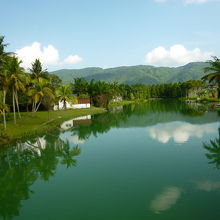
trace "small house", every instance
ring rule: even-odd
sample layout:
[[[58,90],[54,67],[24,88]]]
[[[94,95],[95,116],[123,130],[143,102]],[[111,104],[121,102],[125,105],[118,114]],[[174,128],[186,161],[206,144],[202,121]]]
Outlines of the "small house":
[[[91,104],[90,103],[90,98],[77,98],[77,104],[73,103],[68,103],[70,102],[66,101],[66,109],[75,109],[90,108]],[[65,109],[64,103],[63,101],[59,101],[58,103],[54,105],[53,110],[60,110]]]

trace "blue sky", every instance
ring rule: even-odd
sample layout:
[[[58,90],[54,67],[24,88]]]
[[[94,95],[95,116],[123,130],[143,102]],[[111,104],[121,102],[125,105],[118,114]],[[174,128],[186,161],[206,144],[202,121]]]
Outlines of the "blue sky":
[[[10,43],[7,50],[17,52],[19,57],[24,61],[24,66],[28,67],[34,58],[39,57],[49,70],[53,70],[63,68],[81,68],[91,66],[97,66],[106,68],[115,66],[147,64],[159,66],[178,66],[192,61],[203,60],[207,60],[212,55],[220,56],[220,45],[219,41],[220,37],[220,0],[135,0],[67,0],[21,0],[17,1],[9,0],[1,0],[1,17],[6,19],[0,19],[1,35],[5,35],[5,41]]]

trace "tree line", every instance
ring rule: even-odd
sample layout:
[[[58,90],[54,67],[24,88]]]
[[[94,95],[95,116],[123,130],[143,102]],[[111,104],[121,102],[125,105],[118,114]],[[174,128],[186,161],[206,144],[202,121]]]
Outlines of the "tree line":
[[[32,112],[33,117],[38,110],[51,110],[55,104],[62,101],[64,110],[67,102],[77,103],[76,95],[80,98],[90,98],[92,105],[107,108],[111,101],[130,100],[143,100],[151,98],[174,98],[187,97],[190,90],[200,88],[205,85],[205,81],[207,80],[212,83],[217,83],[219,87],[220,77],[220,60],[215,56],[213,61],[209,61],[210,66],[204,70],[209,74],[203,78],[203,81],[199,80],[192,80],[185,82],[170,83],[157,85],[153,85],[135,84],[136,85],[121,84],[114,82],[109,83],[102,81],[96,81],[92,80],[88,82],[83,78],[75,78],[73,83],[68,84],[63,84],[61,79],[56,75],[48,73],[46,69],[43,69],[41,61],[37,59],[33,62],[30,69],[26,70],[22,67],[22,61],[13,53],[4,51],[8,45],[4,43],[4,37],[0,35],[0,113],[3,117],[4,128],[6,128],[6,121],[10,120],[11,114],[5,114],[8,112],[13,112],[13,120],[16,125],[17,118],[22,118],[21,111]]]

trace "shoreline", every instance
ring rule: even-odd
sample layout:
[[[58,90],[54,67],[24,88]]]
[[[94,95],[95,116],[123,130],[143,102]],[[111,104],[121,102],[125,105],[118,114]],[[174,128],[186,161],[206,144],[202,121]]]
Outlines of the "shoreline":
[[[7,122],[7,128],[4,132],[2,126],[1,129],[3,131],[3,135],[0,136],[0,147],[3,147],[22,138],[29,137],[42,134],[42,133],[51,131],[62,123],[73,118],[88,115],[92,115],[104,113],[107,111],[103,108],[91,107],[92,108],[84,109],[73,109],[54,111],[50,111],[50,118],[48,118],[48,111],[46,111],[36,112],[36,116],[32,117],[30,112],[21,112],[22,118],[23,119],[19,119],[18,118],[16,126],[12,120]]]
[[[33,117],[31,116],[31,112],[21,112],[22,119],[17,119],[17,123],[18,124],[14,125],[13,119],[7,122],[7,128],[5,131],[3,130],[3,135],[0,134],[0,147],[3,147],[20,139],[25,138],[31,137],[35,135],[40,135],[45,132],[49,132],[59,126],[64,122],[73,118],[80,117],[80,116],[100,114],[107,112],[109,110],[99,107],[91,107],[86,109],[72,109],[52,111],[49,112],[50,116],[48,120],[48,111],[40,111],[35,113],[37,114]],[[126,100],[109,104],[109,108],[126,105],[138,102],[134,101],[130,101]],[[0,128],[3,129],[2,125]]]

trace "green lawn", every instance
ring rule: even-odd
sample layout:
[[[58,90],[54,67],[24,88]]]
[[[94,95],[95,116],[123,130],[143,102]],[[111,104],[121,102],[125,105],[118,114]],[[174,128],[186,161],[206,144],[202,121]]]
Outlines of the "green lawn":
[[[49,116],[47,111],[36,112],[36,115],[32,118],[31,113],[25,112],[22,113],[22,119],[18,119],[16,126],[13,121],[8,121],[7,124],[7,128],[2,137],[0,137],[0,144],[4,144],[8,142],[10,142],[19,138],[29,136],[36,134],[40,134],[47,131],[51,130],[57,126],[59,126],[62,122],[70,119],[76,117],[86,115],[97,114],[105,112],[105,110],[101,108],[98,108],[92,107],[88,109],[78,109],[66,110],[54,111],[50,111]],[[3,131],[3,126],[4,125],[0,124],[0,131]]]
[[[126,100],[122,100],[124,101],[114,102],[109,104],[109,107],[112,107],[125,105],[135,103],[135,101]]]
[[[109,107],[113,107],[118,106],[126,105],[134,103],[144,103],[148,101],[146,100],[122,100],[124,101],[114,102],[109,104]]]

